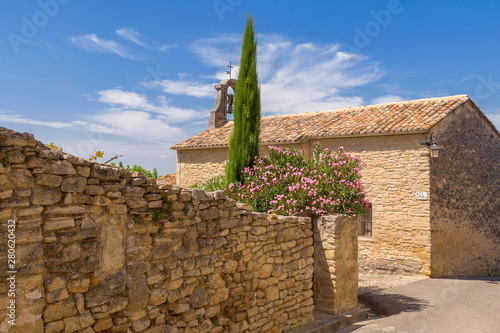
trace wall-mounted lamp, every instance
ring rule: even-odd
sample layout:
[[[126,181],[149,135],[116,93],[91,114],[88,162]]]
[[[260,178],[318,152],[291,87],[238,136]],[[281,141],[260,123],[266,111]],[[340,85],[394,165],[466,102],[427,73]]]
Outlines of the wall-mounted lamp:
[[[430,146],[430,152],[431,158],[437,158],[439,157],[440,149],[441,149],[437,144],[437,136],[436,132],[432,132],[431,135],[431,140],[429,144]]]
[[[441,148],[435,143],[433,143],[430,147],[431,156],[432,158],[436,158],[439,157],[439,153]]]
[[[427,138],[427,142],[423,143],[420,144],[429,146],[431,159],[432,158],[438,158],[440,153],[441,148],[437,145],[437,136],[436,132],[432,132],[430,138]]]

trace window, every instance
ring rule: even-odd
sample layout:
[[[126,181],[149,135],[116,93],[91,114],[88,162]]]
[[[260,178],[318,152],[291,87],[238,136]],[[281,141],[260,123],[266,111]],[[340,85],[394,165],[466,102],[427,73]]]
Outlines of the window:
[[[358,236],[371,237],[372,237],[372,214],[371,205],[370,208],[370,212],[361,215],[361,218],[359,222],[358,231]]]

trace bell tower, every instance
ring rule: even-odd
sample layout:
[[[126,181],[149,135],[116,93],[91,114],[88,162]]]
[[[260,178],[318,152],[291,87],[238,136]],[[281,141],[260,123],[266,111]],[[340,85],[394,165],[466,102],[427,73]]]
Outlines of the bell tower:
[[[233,110],[234,94],[232,94],[228,91],[230,87],[234,93],[236,86],[237,79],[231,79],[231,72],[233,67],[230,61],[229,69],[226,73],[229,75],[229,79],[222,80],[219,84],[215,85],[216,93],[216,99],[214,107],[212,111],[210,112],[209,129],[217,128],[224,126],[228,122],[227,118],[227,114],[231,114]]]

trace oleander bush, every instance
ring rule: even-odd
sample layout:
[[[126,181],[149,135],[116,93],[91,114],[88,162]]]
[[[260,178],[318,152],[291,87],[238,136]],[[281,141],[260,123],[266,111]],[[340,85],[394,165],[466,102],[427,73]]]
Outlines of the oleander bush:
[[[229,184],[226,190],[228,196],[238,201],[252,205],[256,211],[286,215],[291,215],[302,212],[309,212],[316,216],[328,214],[360,214],[368,212],[370,205],[361,182],[361,171],[365,164],[357,157],[350,156],[341,146],[337,151],[322,149],[319,145],[315,145],[310,159],[306,159],[303,151],[271,146],[269,148],[269,156],[255,157],[254,167],[248,167],[243,170],[243,182]]]

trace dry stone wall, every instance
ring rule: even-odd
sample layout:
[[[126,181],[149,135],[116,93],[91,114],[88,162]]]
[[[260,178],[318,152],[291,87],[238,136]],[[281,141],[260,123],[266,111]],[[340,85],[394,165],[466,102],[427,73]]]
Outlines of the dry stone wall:
[[[223,192],[208,193],[201,190],[166,187],[162,189],[142,174],[95,163],[51,149],[36,141],[31,134],[23,134],[0,128],[0,248],[2,265],[0,269],[0,332],[85,332],[284,332],[312,323],[313,297],[313,233],[310,218],[284,217],[251,212],[250,208],[226,198]],[[15,234],[15,268],[7,268],[8,234]],[[12,223],[16,228],[11,232],[8,225]],[[15,326],[11,326],[12,314],[15,319]],[[10,308],[14,299],[14,312]]]
[[[358,283],[358,264],[357,219],[351,216],[341,215],[333,215],[329,216],[322,216],[317,219],[313,220],[313,225],[315,242],[314,261],[314,298],[315,310],[332,315],[337,315],[351,310],[357,307]]]

